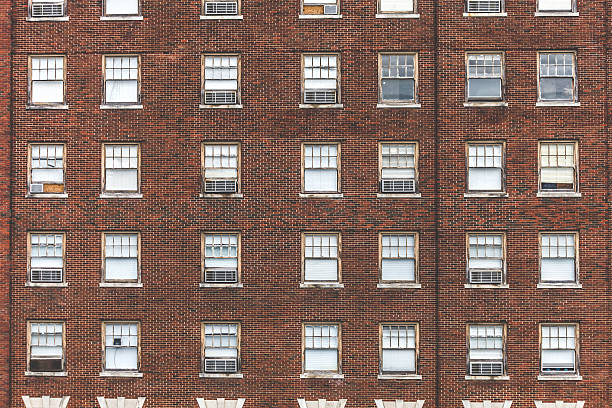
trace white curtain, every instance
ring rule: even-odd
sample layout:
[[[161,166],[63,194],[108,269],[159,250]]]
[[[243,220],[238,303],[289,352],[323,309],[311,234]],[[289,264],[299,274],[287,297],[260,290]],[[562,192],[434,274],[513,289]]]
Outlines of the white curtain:
[[[205,258],[205,268],[218,268],[237,269],[237,258]]]
[[[542,368],[559,368],[574,369],[574,350],[542,350]]]
[[[137,258],[126,258],[117,257],[113,258],[106,258],[105,267],[105,276],[106,280],[134,280],[138,279],[138,262]]]
[[[205,357],[210,358],[237,358],[237,348],[213,348],[207,347],[205,350]]]
[[[500,168],[470,168],[468,176],[469,190],[474,191],[501,191],[502,187],[502,173]]]
[[[338,371],[338,351],[335,349],[305,349],[305,370],[310,371]]]
[[[382,371],[401,371],[412,372],[416,371],[416,355],[415,350],[403,349],[405,350],[396,350],[388,349],[382,351]]]
[[[138,191],[138,176],[137,169],[106,169],[106,190],[111,191]]]
[[[474,349],[470,350],[470,360],[503,360],[503,353],[500,344],[500,348],[496,349]]]
[[[574,169],[565,167],[566,168],[552,168],[549,167],[541,169],[541,183],[554,183],[573,184],[574,180]]]
[[[63,91],[64,85],[63,81],[59,81],[32,81],[32,93],[31,98],[33,103],[62,103],[64,99]]]
[[[61,269],[63,266],[63,259],[60,255],[60,257],[31,257],[31,268],[54,268]]]
[[[415,281],[415,259],[403,259],[382,259],[382,280],[395,281]]]
[[[307,192],[334,192],[338,191],[337,184],[337,169],[304,169],[304,190]]]
[[[305,259],[305,281],[338,281],[338,270],[337,259]]]
[[[32,183],[41,183],[48,182],[52,183],[63,184],[63,173],[64,175],[63,169],[59,168],[59,169],[46,168],[42,169],[41,167],[36,169],[32,169],[31,173],[32,175]]]
[[[105,0],[106,8],[106,15],[138,15],[138,0]]]
[[[503,260],[499,259],[473,258],[471,256],[469,259],[469,269],[502,269],[502,261]]]
[[[541,281],[575,281],[575,263],[573,258],[543,258],[541,262]]]
[[[381,0],[380,5],[380,11],[385,12],[413,12],[413,0]]]
[[[237,178],[237,169],[227,168],[209,168],[205,170],[205,178]]]
[[[304,88],[308,90],[323,89],[336,89],[336,79],[306,79],[304,82]]]
[[[538,0],[539,4],[539,11],[572,11],[572,0]]]
[[[119,348],[106,346],[106,363],[105,368],[109,370],[134,370],[138,368],[137,361],[137,347],[123,347]]]
[[[106,80],[106,103],[138,103],[138,80]]]

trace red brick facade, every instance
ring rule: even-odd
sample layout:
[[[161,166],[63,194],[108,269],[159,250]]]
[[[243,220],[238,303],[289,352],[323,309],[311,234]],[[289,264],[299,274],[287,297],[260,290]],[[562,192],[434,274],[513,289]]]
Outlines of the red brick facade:
[[[347,400],[347,407],[375,407],[374,400],[425,400],[425,408],[462,408],[462,401],[513,401],[512,407],[535,407],[534,401],[585,401],[588,408],[610,407],[610,309],[608,115],[609,23],[610,2],[578,0],[579,17],[534,17],[535,0],[506,0],[507,17],[464,17],[464,1],[421,0],[417,4],[418,19],[376,19],[376,0],[341,0],[341,19],[298,19],[299,2],[242,1],[243,20],[200,20],[200,2],[141,0],[143,21],[101,21],[102,1],[67,0],[69,21],[29,21],[27,0],[2,0],[0,6],[0,128],[0,200],[0,376],[0,407],[23,407],[21,396],[70,396],[68,407],[98,408],[97,397],[147,397],[145,407],[197,407],[196,398],[246,398],[245,407],[297,407],[297,398]],[[581,289],[538,289],[538,233],[545,231],[578,232]],[[538,141],[577,140],[579,148],[579,198],[538,198]],[[539,381],[539,323],[579,323],[580,381]],[[419,288],[377,289],[379,232],[404,231],[419,233]],[[242,233],[242,288],[201,288],[201,232],[234,231]],[[343,109],[300,109],[301,52],[339,52]],[[576,51],[579,107],[537,107],[537,52],[543,49]],[[506,323],[506,381],[466,380],[466,323]],[[466,288],[466,232],[505,231],[508,288]],[[242,378],[201,378],[201,321],[240,321]],[[199,109],[202,53],[240,53],[242,109]],[[342,288],[301,288],[301,232],[341,232]],[[342,379],[302,379],[302,326],[303,322],[338,322],[342,331]],[[418,108],[377,109],[379,52],[418,52]],[[240,141],[242,198],[201,198],[201,143]],[[466,51],[505,51],[505,107],[464,107]],[[419,323],[418,372],[422,379],[379,379],[379,324],[385,322]],[[417,141],[419,198],[377,197],[380,141]],[[332,142],[341,144],[341,198],[300,198],[302,142]],[[102,143],[129,142],[140,144],[142,198],[100,198]],[[101,287],[102,233],[109,231],[140,231],[142,287]],[[66,323],[66,377],[27,376],[27,320],[60,320]],[[505,141],[506,197],[466,197],[466,142]],[[141,322],[140,378],[102,377],[102,322],[123,320]],[[102,56],[114,54],[140,55],[142,110],[100,109],[103,97]],[[27,198],[28,144],[44,142],[65,143],[66,198]],[[29,231],[64,231],[67,287],[28,287],[28,236]],[[28,110],[28,57],[32,55],[65,55],[67,110]]]

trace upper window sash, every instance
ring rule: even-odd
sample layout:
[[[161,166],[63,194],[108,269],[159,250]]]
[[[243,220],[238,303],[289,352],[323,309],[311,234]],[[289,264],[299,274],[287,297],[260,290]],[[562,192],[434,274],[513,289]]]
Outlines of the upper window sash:
[[[138,372],[140,365],[140,323],[136,322],[122,321],[116,322],[103,322],[104,344],[104,371],[127,371]]]
[[[29,259],[28,268],[29,266],[28,281],[32,283],[39,283],[60,284],[65,282],[65,234],[61,232],[32,232],[28,234]]]
[[[577,156],[577,143],[573,142],[540,142],[539,147],[539,187],[540,191],[577,191]]]
[[[65,89],[66,81],[65,56],[53,55],[55,56],[29,56],[29,81],[28,88],[29,94],[28,103],[31,105],[61,105],[65,104]]]
[[[410,14],[416,12],[416,0],[377,0],[378,8],[378,13],[383,14]]]
[[[397,374],[401,375],[414,374],[417,372],[418,358],[418,325],[411,323],[385,323],[380,325],[380,374]]]
[[[505,188],[505,170],[504,143],[490,142],[485,142],[481,143],[467,143],[467,190],[470,192],[503,192]]]
[[[29,0],[29,17],[36,19],[49,19],[60,18],[66,16],[66,0]]]
[[[579,331],[578,324],[559,324],[544,324],[540,325],[540,348],[541,374],[553,375],[578,374]]]
[[[504,12],[504,0],[466,0],[466,9],[467,13],[500,13]]]
[[[58,144],[47,143],[45,144],[29,144],[29,163],[28,190],[29,194],[60,194],[65,192],[65,144]]]
[[[417,103],[417,83],[418,61],[416,53],[399,53],[391,54],[385,53],[379,55],[379,98],[380,102],[400,103]]]
[[[301,0],[301,15],[338,15],[340,12],[340,0]]]
[[[578,281],[578,234],[565,232],[548,232],[540,234],[540,282],[557,283],[574,283]]]
[[[140,148],[139,144],[103,144],[103,192],[123,194],[140,192]]]
[[[223,16],[240,15],[241,11],[241,0],[203,0],[202,7],[202,15],[211,16]]]
[[[538,72],[539,88],[538,97],[540,101],[565,102],[577,102],[576,56],[575,52],[552,51],[550,52],[538,52]]]
[[[537,11],[542,12],[576,12],[576,0],[537,0]]]
[[[61,372],[65,370],[65,326],[64,322],[58,321],[28,321],[28,370],[34,372]]]
[[[476,101],[500,101],[504,99],[504,57],[503,53],[491,53],[470,53],[466,54],[466,79],[467,77],[466,92],[467,100]]]
[[[140,7],[140,0],[104,0],[104,8],[103,10],[104,16],[138,16],[141,14]]]
[[[205,105],[235,105],[240,104],[240,66],[241,60],[239,54],[204,54],[202,58],[202,99],[201,103]]]
[[[109,55],[103,56],[104,82],[104,103],[109,104],[127,105],[140,103],[140,56],[136,55]]]
[[[303,103],[308,104],[335,104],[340,102],[340,67],[339,54],[334,54],[322,53],[320,54],[302,54],[302,61],[303,68],[302,75],[302,95]]]

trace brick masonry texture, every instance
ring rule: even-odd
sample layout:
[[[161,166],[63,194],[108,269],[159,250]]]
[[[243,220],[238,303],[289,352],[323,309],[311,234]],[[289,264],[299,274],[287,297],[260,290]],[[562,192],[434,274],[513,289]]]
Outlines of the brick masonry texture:
[[[579,17],[534,17],[535,0],[506,0],[507,17],[468,18],[462,1],[419,0],[419,19],[376,19],[375,0],[341,0],[342,19],[298,20],[299,1],[242,0],[242,20],[199,20],[200,2],[142,0],[143,21],[100,21],[102,1],[68,0],[69,22],[27,22],[27,0],[0,0],[0,357],[0,407],[22,407],[21,395],[71,396],[69,407],[94,408],[97,396],[147,397],[146,407],[196,407],[195,398],[246,398],[245,407],[297,407],[297,398],[335,400],[348,398],[347,407],[374,407],[374,399],[424,401],[426,408],[461,408],[461,400],[512,400],[514,408],[534,407],[533,400],[586,400],[588,408],[610,407],[609,159],[608,154],[610,2],[578,0]],[[469,231],[506,231],[509,289],[465,289],[465,234]],[[578,140],[581,198],[537,198],[537,148],[540,140]],[[542,322],[580,322],[580,381],[538,381],[539,365],[538,324]],[[553,230],[578,231],[580,239],[580,289],[538,289],[538,232]],[[218,320],[242,322],[242,379],[200,378],[200,322]],[[472,322],[506,322],[508,381],[466,381],[466,324]],[[419,109],[377,109],[377,53],[390,51],[419,52]],[[342,233],[342,289],[300,288],[300,233],[304,231],[337,231]],[[476,140],[505,140],[508,198],[465,198],[465,142]],[[200,288],[200,233],[204,231],[241,231],[243,288]],[[377,380],[380,322],[416,322],[420,323],[419,380]],[[207,141],[234,141],[242,143],[242,198],[222,199],[201,198],[200,145]],[[340,52],[343,109],[299,109],[301,52]],[[200,109],[200,55],[207,52],[240,53],[242,60],[242,109]],[[418,231],[420,289],[378,289],[378,232]],[[306,141],[341,142],[342,199],[300,198],[300,145]],[[420,197],[408,199],[377,198],[379,141],[418,141]],[[301,323],[311,321],[341,322],[343,379],[301,379]],[[580,107],[536,107],[538,50],[576,50]],[[507,108],[465,108],[465,51],[504,50]],[[102,199],[100,194],[102,142],[140,142],[142,163],[142,199]],[[104,231],[140,231],[143,288],[101,288],[101,236]],[[26,377],[27,321],[31,319],[54,319],[66,321],[66,377]],[[109,320],[141,321],[141,378],[102,378],[101,322]],[[66,232],[66,288],[26,288],[27,232],[41,230]],[[48,141],[66,143],[66,199],[27,198],[27,143]],[[27,55],[65,54],[68,110],[27,110]],[[102,110],[102,55],[135,54],[141,55],[142,110]]]

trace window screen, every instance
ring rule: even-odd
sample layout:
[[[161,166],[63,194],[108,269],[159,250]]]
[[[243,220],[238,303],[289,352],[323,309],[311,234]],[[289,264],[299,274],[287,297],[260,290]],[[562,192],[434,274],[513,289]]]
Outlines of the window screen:
[[[381,57],[381,100],[392,102],[413,102],[416,100],[415,93],[415,54],[399,54],[395,55],[383,54]]]
[[[137,56],[127,56],[115,57],[105,56],[105,103],[139,103],[139,62]]]
[[[415,243],[416,239],[414,234],[382,234],[381,239],[381,281],[397,281],[416,282],[416,258]]]
[[[31,145],[31,163],[30,186],[30,191],[32,194],[41,193],[64,193],[64,145]]]
[[[32,56],[31,62],[30,102],[33,104],[60,104],[64,103],[64,56]]]
[[[314,371],[339,372],[339,329],[338,325],[312,325],[308,324],[304,326],[304,341],[305,345],[304,350],[304,372]]]
[[[307,282],[337,282],[339,278],[338,269],[339,264],[338,235],[334,234],[305,234],[304,239],[304,281]]]
[[[540,92],[540,100],[545,101],[575,101],[575,68],[574,53],[539,53],[540,62],[540,76],[539,80]]]
[[[105,190],[109,192],[139,192],[138,167],[138,145],[105,145]]]
[[[543,373],[561,373],[576,372],[576,344],[577,334],[575,325],[541,325],[541,368]]]
[[[468,54],[467,59],[468,68],[467,71],[468,84],[467,88],[468,96],[467,100],[482,100],[484,101],[491,100],[495,101],[502,100],[502,84],[503,72],[502,61],[503,59],[502,54],[485,53],[487,54]]]
[[[138,234],[105,234],[105,281],[138,281]]]
[[[330,192],[338,192],[338,145],[333,144],[329,145],[304,145],[304,192],[319,192],[323,193]]]
[[[468,145],[468,190],[474,192],[499,192],[503,191],[503,145],[500,143],[492,143],[490,144],[472,144]]]
[[[63,323],[55,322],[32,322],[30,325],[30,371],[42,372],[53,371],[62,371],[64,354],[63,347]]]
[[[541,274],[540,278],[542,282],[576,282],[576,238],[575,234],[559,234],[547,233],[541,235]]]
[[[403,374],[416,372],[416,326],[399,324],[389,325],[382,325],[382,344],[381,369],[382,373],[398,373]]]
[[[125,370],[134,371],[138,370],[138,343],[139,339],[138,328],[138,323],[105,323],[105,370]]]
[[[575,191],[576,187],[576,170],[575,147],[575,143],[540,143],[540,189],[543,191]]]

